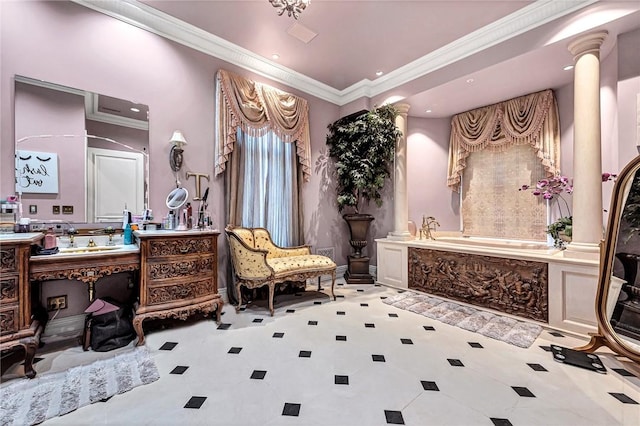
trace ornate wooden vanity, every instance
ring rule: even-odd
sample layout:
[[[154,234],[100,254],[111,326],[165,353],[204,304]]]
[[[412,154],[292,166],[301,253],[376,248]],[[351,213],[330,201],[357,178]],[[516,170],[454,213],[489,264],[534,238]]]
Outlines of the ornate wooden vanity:
[[[221,309],[223,304],[222,297],[218,294],[217,279],[217,245],[218,231],[134,231],[140,242],[140,282],[139,303],[133,323],[138,337],[137,345],[142,345],[145,340],[142,324],[146,318],[174,318],[185,319],[190,315],[198,311],[206,313],[216,312],[216,321],[220,322]]]
[[[32,316],[31,294],[28,277],[30,250],[31,244],[37,243],[45,236],[41,233],[25,233],[0,235],[0,282],[1,286],[0,297],[0,350],[7,350],[21,345],[25,351],[25,359],[24,368],[26,377],[33,378],[36,374],[32,364],[46,318],[42,321]]]

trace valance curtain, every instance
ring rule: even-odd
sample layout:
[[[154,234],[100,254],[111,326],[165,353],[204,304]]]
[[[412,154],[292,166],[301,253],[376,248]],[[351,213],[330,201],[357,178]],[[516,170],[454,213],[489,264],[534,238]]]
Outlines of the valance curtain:
[[[552,90],[549,89],[455,115],[452,119],[447,184],[453,191],[458,192],[462,173],[466,166],[466,160],[471,152],[487,149],[494,151],[503,151],[513,145],[529,144],[533,147],[549,177],[559,173],[560,159],[560,130],[556,100]]]
[[[257,83],[224,70],[219,70],[217,74],[217,91],[216,95],[217,123],[217,132],[215,176],[223,172],[236,144],[238,127],[249,136],[256,137],[263,136],[271,130],[283,142],[296,144],[296,151],[305,182],[309,180],[311,173],[310,162],[311,156],[308,111],[308,102],[304,99],[263,84]]]

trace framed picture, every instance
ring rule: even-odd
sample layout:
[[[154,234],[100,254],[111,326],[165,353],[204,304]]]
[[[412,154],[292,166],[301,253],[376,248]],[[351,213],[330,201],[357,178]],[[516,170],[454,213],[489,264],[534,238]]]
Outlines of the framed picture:
[[[51,153],[30,151],[16,150],[15,167],[15,191],[19,193],[47,193],[54,194],[59,192],[58,185],[58,157],[56,153]]]

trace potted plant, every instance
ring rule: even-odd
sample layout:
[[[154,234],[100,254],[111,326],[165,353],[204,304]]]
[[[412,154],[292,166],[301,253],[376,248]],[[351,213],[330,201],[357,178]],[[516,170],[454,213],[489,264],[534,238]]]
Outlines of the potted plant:
[[[328,126],[329,132],[325,140],[329,148],[329,156],[334,160],[337,177],[337,204],[340,212],[347,210],[343,217],[347,222],[351,235],[350,242],[355,252],[348,257],[349,267],[345,277],[348,283],[374,283],[368,271],[369,258],[362,255],[362,250],[367,244],[367,235],[370,224],[374,219],[371,215],[361,214],[360,210],[364,203],[369,203],[373,200],[378,207],[382,205],[381,191],[391,173],[395,150],[396,141],[402,134],[395,124],[397,112],[393,105],[388,104],[368,111],[362,111],[340,119]]]

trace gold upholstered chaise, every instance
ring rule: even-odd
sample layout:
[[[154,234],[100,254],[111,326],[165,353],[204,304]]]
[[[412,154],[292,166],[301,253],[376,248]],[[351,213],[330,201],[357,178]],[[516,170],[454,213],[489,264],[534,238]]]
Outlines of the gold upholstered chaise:
[[[242,302],[241,286],[252,289],[268,285],[269,295],[269,309],[272,317],[274,313],[273,304],[275,285],[288,281],[296,282],[305,281],[309,278],[319,277],[323,275],[331,275],[332,279],[331,288],[331,295],[335,301],[334,289],[336,274],[336,265],[329,257],[311,254],[310,246],[301,246],[288,248],[280,247],[273,243],[268,230],[264,228],[254,228],[232,227],[228,226],[225,230],[229,243],[233,269],[236,281],[236,290],[238,301],[236,312],[240,309]]]

